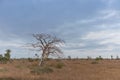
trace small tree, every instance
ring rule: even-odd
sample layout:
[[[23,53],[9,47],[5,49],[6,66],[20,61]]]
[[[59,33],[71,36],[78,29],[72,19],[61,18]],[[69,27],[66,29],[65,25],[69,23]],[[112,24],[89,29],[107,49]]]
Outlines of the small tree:
[[[0,61],[4,60],[3,59],[3,55],[0,54]]]
[[[5,55],[4,53],[4,57],[7,58],[5,59],[9,61],[10,60],[10,56],[11,50],[9,49],[7,49]]]
[[[0,54],[0,63],[6,63],[6,59],[3,57],[4,56]]]
[[[68,60],[71,60],[71,56],[68,56]]]
[[[117,54],[116,59],[119,60],[119,56]]]
[[[34,48],[38,48],[36,49],[40,52],[42,52],[40,61],[39,66],[42,66],[45,59],[49,57],[49,55],[54,55],[61,56],[59,55],[63,53],[62,52],[60,48],[59,48],[61,43],[64,43],[64,41],[60,39],[55,36],[48,34],[33,34],[33,36],[37,41],[37,42],[32,44],[33,49]]]
[[[9,49],[7,49],[5,54],[3,55],[5,56],[1,55],[0,56],[0,63],[8,63],[6,62],[10,60],[10,56],[11,50]]]
[[[87,56],[87,60],[93,59],[89,56]]]
[[[111,59],[113,59],[113,56],[111,54]]]

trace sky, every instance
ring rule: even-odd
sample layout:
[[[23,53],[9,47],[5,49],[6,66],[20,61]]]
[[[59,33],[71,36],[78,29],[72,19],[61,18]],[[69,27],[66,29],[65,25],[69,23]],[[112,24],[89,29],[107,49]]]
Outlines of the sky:
[[[3,54],[7,48],[12,50],[11,55],[14,58],[35,57],[34,56],[37,52],[24,48],[24,45],[35,41],[31,34],[36,33],[43,33],[54,34],[67,42],[62,47],[63,52],[65,57],[70,56],[72,57],[87,58],[87,56],[94,57],[101,56],[106,58],[110,58],[111,55],[115,56],[113,57],[120,56],[120,4],[119,6],[120,0],[0,0],[0,53]]]

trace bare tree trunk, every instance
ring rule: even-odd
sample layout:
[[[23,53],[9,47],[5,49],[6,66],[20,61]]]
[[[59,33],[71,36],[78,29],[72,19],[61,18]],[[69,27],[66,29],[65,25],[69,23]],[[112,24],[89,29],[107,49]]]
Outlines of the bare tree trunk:
[[[39,66],[42,66],[43,64],[43,57],[41,57],[41,59],[39,63]]]
[[[39,64],[39,66],[42,66],[44,61],[44,51],[43,51]]]

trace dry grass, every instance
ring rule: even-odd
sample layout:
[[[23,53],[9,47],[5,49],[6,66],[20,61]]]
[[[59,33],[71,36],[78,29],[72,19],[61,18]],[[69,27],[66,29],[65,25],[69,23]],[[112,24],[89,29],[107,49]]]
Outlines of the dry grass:
[[[63,63],[64,61],[65,66],[63,68],[59,69],[58,69],[52,66],[57,65],[55,64],[60,62],[59,61],[53,60],[51,60],[47,61],[48,66],[52,67],[53,70],[55,70],[51,73],[39,74],[41,75],[32,74],[30,73],[31,69],[35,67],[36,65],[37,67],[37,62],[33,61],[35,62],[29,62],[26,60],[22,60],[18,61],[16,60],[11,63],[5,64],[0,64],[0,80],[119,80],[120,78],[120,74],[119,76],[120,70],[120,61],[118,60],[101,60],[96,63],[98,64],[93,64],[91,63],[95,61],[93,60],[62,60]]]

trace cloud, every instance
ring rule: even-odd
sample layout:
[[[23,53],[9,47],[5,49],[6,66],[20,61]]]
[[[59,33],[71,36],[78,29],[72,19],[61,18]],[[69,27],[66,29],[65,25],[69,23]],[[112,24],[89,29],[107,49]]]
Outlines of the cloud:
[[[89,32],[87,35],[83,35],[82,39],[87,39],[87,40],[99,40],[99,39],[104,39],[104,38],[107,38],[109,35],[108,35],[108,32],[105,31],[100,31],[100,32]],[[107,34],[107,35],[106,34]]]
[[[114,30],[106,30],[93,32],[92,32],[87,33],[89,34],[83,35],[82,39],[94,40],[98,40],[105,39],[103,40],[108,39],[113,39],[111,40],[115,39],[114,43],[115,42],[117,41],[115,40],[120,40],[120,32],[119,34],[120,30],[116,30],[118,29]]]
[[[65,49],[69,50],[72,49],[76,49],[74,50],[79,49],[82,47],[86,46],[86,44],[82,43],[77,43],[79,42],[75,43],[67,43],[62,47]]]
[[[113,5],[114,4],[120,0],[102,0],[107,6],[107,8],[111,8]]]
[[[64,24],[60,26],[59,27],[57,32],[62,32],[61,34],[66,37],[66,40],[70,41],[72,43],[72,42],[76,42],[78,43],[73,43],[75,45],[69,45],[67,47],[71,50],[67,51],[65,49],[65,51],[74,55],[74,53],[75,53],[79,54],[77,55],[82,54],[80,55],[84,54],[88,55],[91,54],[93,56],[97,55],[95,56],[101,55],[106,56],[110,55],[114,53],[114,55],[118,55],[119,54],[120,44],[120,15],[120,11],[115,9],[103,9],[99,11],[98,11],[96,15],[91,17],[87,19],[80,19],[73,22],[69,22]],[[81,43],[83,45],[77,45]],[[71,41],[71,35],[72,37],[72,41]],[[87,53],[88,53],[90,54],[86,54]],[[75,35],[75,39],[74,37]],[[70,38],[68,38],[69,36]],[[94,54],[95,53],[97,54]],[[85,58],[85,55],[84,56]]]
[[[24,39],[17,35],[13,33],[11,33],[7,30],[8,31],[4,30],[1,26],[0,29],[1,27],[0,32],[0,37],[1,35],[0,44],[1,49],[3,47],[14,47],[14,48],[22,46],[25,42],[25,39]]]
[[[87,47],[89,44],[92,48],[90,49],[92,50],[99,51],[97,52],[101,51],[105,51],[103,53],[107,51],[107,52],[111,52],[110,51],[114,53],[115,53],[117,49],[117,52],[120,48],[120,32],[119,34],[120,30],[104,30],[106,31],[102,31],[90,32],[82,37],[82,39],[86,42],[86,40],[87,40],[92,43],[96,43],[92,45],[90,43],[86,43],[88,44]],[[96,47],[92,47],[94,46],[96,45]]]
[[[19,2],[19,4],[16,8],[14,4],[12,7],[13,12],[9,14],[7,14],[8,12],[5,13],[5,15],[4,15],[4,11],[9,11],[9,10],[8,6],[3,4],[3,5],[7,7],[3,8],[1,16],[0,23],[0,37],[1,35],[0,44],[0,48],[13,47],[15,51],[16,49],[16,53],[20,53],[20,48],[21,45],[30,41],[32,41],[32,37],[28,39],[29,38],[25,36],[25,33],[43,32],[50,33],[54,33],[58,36],[66,41],[66,45],[63,47],[65,52],[75,56],[84,56],[84,57],[88,55],[95,56],[101,55],[105,55],[109,53],[114,53],[118,54],[118,50],[120,46],[120,42],[119,44],[120,38],[120,33],[119,35],[120,29],[120,10],[115,8],[115,4],[119,1],[117,0],[93,0],[91,1],[87,0],[85,1],[75,0],[75,2],[71,0],[64,1],[64,0],[57,1],[55,0],[31,0],[33,1],[27,3],[28,0],[26,0],[24,6],[25,8],[23,12],[23,2],[24,1],[18,1],[13,4],[17,3],[16,6]],[[30,16],[22,15],[25,13],[29,15]],[[23,14],[19,14],[17,13],[22,12],[24,13]],[[25,53],[24,50],[21,53]],[[34,8],[30,6],[35,6]],[[46,2],[50,2],[49,4]],[[6,17],[6,15],[8,16],[10,17]],[[102,2],[102,3],[99,2],[103,1]],[[14,15],[17,14],[17,16]],[[50,26],[55,26],[53,27]]]
[[[70,49],[82,49],[80,48],[84,49],[88,49],[88,47],[89,47],[93,48],[91,49],[96,48],[94,49],[102,47],[101,50],[105,48],[106,46],[107,48],[108,43],[111,44],[118,44],[119,38],[118,40],[117,35],[119,35],[119,29],[120,31],[119,25],[120,27],[120,20],[119,22],[120,17],[119,12],[118,10],[102,10],[96,13],[99,13],[94,16],[88,19],[82,19],[74,21],[75,22],[66,23],[60,26],[55,29],[56,33],[60,33],[62,35],[61,37],[67,41],[65,42],[71,43],[69,44],[73,44],[75,45],[67,45],[67,47],[69,46]],[[78,45],[80,44],[84,44],[82,46]],[[90,44],[92,42],[94,42],[94,44]],[[92,45],[92,47],[90,46]],[[89,45],[86,45],[87,44]]]
[[[0,40],[0,47],[16,47],[14,48],[18,47],[19,48],[23,46],[24,42],[21,40],[15,38],[15,40],[8,41],[2,40]]]

